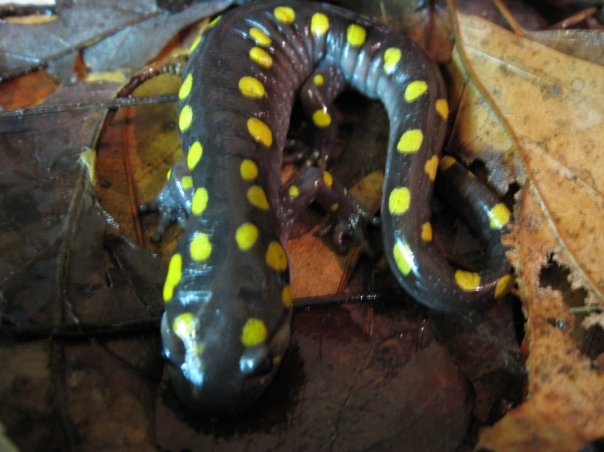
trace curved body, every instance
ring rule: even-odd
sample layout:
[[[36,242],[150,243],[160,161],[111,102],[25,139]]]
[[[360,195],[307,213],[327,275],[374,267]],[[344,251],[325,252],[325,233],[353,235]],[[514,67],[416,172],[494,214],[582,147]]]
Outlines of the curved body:
[[[349,11],[315,2],[267,1],[234,9],[210,25],[191,55],[180,92],[179,121],[186,164],[191,178],[181,180],[191,196],[185,230],[171,261],[164,289],[165,311],[162,323],[164,354],[172,365],[174,387],[183,401],[197,410],[232,414],[252,403],[273,376],[288,344],[291,304],[287,258],[283,245],[296,214],[314,200],[349,227],[356,227],[359,209],[345,191],[325,169],[329,151],[319,151],[321,165],[309,169],[288,184],[282,184],[280,177],[290,113],[296,93],[303,87],[303,104],[318,129],[318,144],[331,142],[335,125],[331,120],[331,101],[346,85],[383,102],[390,120],[390,135],[381,218],[386,256],[398,280],[416,299],[430,307],[443,310],[462,310],[492,298],[496,287],[500,293],[508,270],[498,236],[507,222],[506,213],[492,212],[498,200],[461,174],[457,186],[467,187],[459,199],[467,203],[479,231],[494,249],[483,274],[454,269],[432,245],[429,204],[445,131],[448,108],[442,80],[434,62],[411,41]],[[442,161],[441,170],[457,171]]]

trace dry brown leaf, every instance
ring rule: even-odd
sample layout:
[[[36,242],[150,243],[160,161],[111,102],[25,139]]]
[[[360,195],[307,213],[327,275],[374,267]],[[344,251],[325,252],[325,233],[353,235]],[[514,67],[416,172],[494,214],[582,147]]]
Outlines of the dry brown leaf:
[[[500,194],[504,194],[512,182],[523,179],[524,172],[517,158],[515,144],[509,135],[501,125],[500,120],[490,107],[488,102],[481,93],[478,87],[468,82],[469,77],[462,62],[457,48],[455,48],[449,71],[453,80],[449,95],[450,104],[456,106],[457,112],[455,116],[447,148],[452,150],[461,158],[468,162],[478,158],[485,162],[488,172],[489,182]]]
[[[0,110],[11,110],[21,108],[29,107],[40,104],[54,92],[58,89],[59,85],[57,81],[45,71],[39,70],[5,82],[0,84]]]
[[[532,40],[537,41],[550,47],[574,57],[583,59],[600,65],[604,64],[604,30],[590,30],[570,29],[568,30],[548,30],[527,32],[527,37]]]
[[[517,210],[519,221],[512,233],[516,248],[512,255],[519,279],[520,295],[524,302],[524,308],[527,319],[525,340],[530,351],[526,365],[529,372],[528,389],[528,399],[523,405],[512,411],[493,427],[482,432],[479,447],[495,450],[513,449],[518,450],[578,450],[587,442],[602,437],[604,429],[604,373],[595,369],[589,359],[580,353],[572,336],[575,318],[564,301],[561,293],[540,285],[540,274],[550,252],[559,250],[558,240],[553,233],[548,220],[540,213],[539,199],[534,186],[530,181],[524,188]]]
[[[540,273],[551,257],[568,267],[574,287],[585,287],[592,303],[604,304],[604,237],[604,151],[601,144],[604,139],[604,68],[560,53],[535,42],[520,38],[479,18],[459,14],[459,41],[464,49],[456,55],[457,66],[469,84],[463,93],[457,122],[478,137],[481,124],[489,124],[488,135],[497,137],[496,146],[490,146],[487,139],[475,141],[466,138],[463,130],[457,132],[458,141],[464,144],[468,152],[485,159],[490,156],[509,182],[522,175],[525,184],[515,210],[516,224],[507,241],[513,247],[509,257],[517,272],[519,289],[527,318],[526,342],[530,353],[527,362],[529,373],[528,400],[510,413],[492,428],[482,431],[479,447],[496,450],[546,448],[553,450],[578,450],[586,442],[604,436],[604,373],[593,368],[589,360],[580,353],[571,335],[575,320],[560,292],[540,286]],[[515,149],[518,165],[509,155]]]
[[[178,139],[178,130],[173,119],[176,115],[176,106],[172,104],[162,104],[129,109],[125,108],[119,110],[109,125],[98,148],[97,165],[97,181],[96,194],[101,204],[120,226],[121,234],[138,243],[150,245],[150,241],[142,238],[140,230],[138,204],[152,200],[162,188],[168,171],[171,167],[182,155]],[[150,80],[135,90],[135,95],[147,95],[176,92],[181,83],[179,77],[169,74],[164,74]],[[162,242],[162,249],[168,251],[162,256],[167,257],[175,245],[175,239],[178,234],[177,228],[170,228]],[[149,236],[156,230],[152,217],[143,223],[149,226],[145,232]]]

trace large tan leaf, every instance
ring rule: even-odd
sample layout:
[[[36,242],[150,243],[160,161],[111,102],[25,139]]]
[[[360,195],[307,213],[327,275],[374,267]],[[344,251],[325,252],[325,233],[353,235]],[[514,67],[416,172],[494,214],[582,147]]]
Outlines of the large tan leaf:
[[[537,445],[546,450],[579,450],[584,443],[601,437],[604,433],[604,373],[594,367],[589,359],[580,353],[571,332],[575,326],[575,317],[569,310],[560,292],[540,286],[540,274],[547,261],[548,253],[560,250],[558,242],[546,217],[540,213],[539,197],[533,184],[529,181],[524,188],[517,212],[519,221],[513,232],[516,248],[513,254],[513,261],[517,266],[520,290],[527,319],[525,340],[529,347],[529,354],[526,364],[529,371],[528,390],[528,399],[523,405],[512,411],[492,428],[483,431],[479,445],[494,450],[508,449],[533,450]]]
[[[604,152],[601,145],[604,138],[604,68],[554,51],[540,44],[518,37],[476,17],[460,15],[463,47],[470,64],[471,77],[479,83],[489,99],[471,100],[466,97],[462,101],[462,106],[474,103],[473,116],[483,115],[485,123],[495,117],[501,128],[513,144],[527,177],[533,182],[541,212],[545,215],[562,250],[561,258],[570,265],[576,278],[600,300],[604,298],[604,237],[596,232],[604,230]],[[485,158],[488,145],[478,142],[463,142],[466,148],[473,147]],[[472,99],[481,93],[475,86],[470,86],[465,92]],[[502,149],[509,148],[510,142],[504,141]],[[496,133],[487,127],[486,136]],[[478,134],[486,129],[474,126]],[[482,124],[475,119],[468,124]],[[464,124],[466,118],[457,119]]]
[[[601,144],[604,140],[604,68],[555,51],[535,42],[518,37],[479,18],[459,15],[458,47],[456,54],[457,69],[469,85],[457,91],[461,101],[457,124],[466,124],[455,139],[467,153],[483,158],[500,177],[496,182],[519,180],[525,183],[516,207],[516,226],[507,241],[512,247],[510,257],[518,275],[518,283],[527,319],[528,368],[529,372],[528,400],[492,428],[484,431],[479,445],[491,449],[529,449],[540,446],[556,449],[579,449],[583,443],[604,436],[604,376],[580,353],[571,335],[576,320],[560,292],[540,286],[540,273],[551,257],[568,268],[573,286],[587,289],[587,303],[602,305],[604,297],[604,149]]]

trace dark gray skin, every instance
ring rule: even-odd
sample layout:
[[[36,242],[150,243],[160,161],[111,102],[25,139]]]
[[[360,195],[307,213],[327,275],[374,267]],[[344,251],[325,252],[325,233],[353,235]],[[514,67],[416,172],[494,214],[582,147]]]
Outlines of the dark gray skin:
[[[288,1],[268,1],[233,9],[206,31],[200,45],[192,54],[183,78],[192,77],[191,87],[178,106],[181,112],[189,108],[193,118],[189,121],[180,116],[185,161],[192,144],[198,141],[204,146],[201,160],[191,171],[193,188],[183,189],[181,167],[158,198],[184,225],[184,232],[175,252],[182,257],[182,274],[167,302],[161,329],[164,353],[170,365],[173,385],[182,401],[195,410],[213,415],[231,415],[250,406],[270,382],[289,343],[291,310],[283,300],[284,289],[289,282],[288,269],[267,266],[270,243],[285,243],[296,216],[312,202],[318,202],[333,218],[334,235],[339,242],[345,234],[360,237],[367,222],[375,222],[342,187],[325,173],[336,132],[335,122],[318,128],[313,158],[316,165],[301,171],[285,186],[280,179],[290,114],[295,95],[301,87],[302,103],[309,116],[318,110],[332,114],[332,100],[348,85],[367,96],[382,100],[390,120],[390,140],[385,175],[381,222],[385,252],[398,281],[421,303],[441,311],[463,311],[491,300],[496,282],[509,271],[499,239],[502,231],[490,229],[485,213],[498,199],[465,173],[453,179],[460,194],[453,202],[468,203],[467,213],[492,248],[491,257],[480,277],[480,284],[470,292],[460,289],[452,279],[455,270],[433,246],[421,238],[422,225],[430,219],[429,204],[434,182],[426,173],[425,163],[441,150],[447,119],[436,114],[435,102],[446,97],[438,69],[428,56],[409,40],[349,11],[323,4]],[[403,185],[412,193],[405,215],[391,215],[388,193]],[[260,319],[267,328],[259,344],[246,346],[241,335],[248,319]],[[253,223],[259,232],[253,247],[243,253],[234,240],[242,223]],[[422,143],[411,153],[397,152],[397,143],[404,132],[413,128],[423,131]],[[391,252],[397,244],[406,244],[413,252],[412,271],[404,275]],[[195,236],[204,233],[211,244],[211,254],[201,262],[191,258],[190,248]],[[238,86],[245,75],[256,78],[265,90],[260,98],[246,96]],[[309,28],[314,13],[320,12],[329,18],[329,31],[316,37]],[[400,48],[403,56],[392,71],[384,71],[384,53],[387,48]],[[270,143],[248,130],[250,117],[260,119],[270,130]],[[191,213],[192,193],[201,188],[207,191],[207,201],[201,214]],[[362,26],[367,35],[359,47],[346,42],[350,24]],[[426,90],[413,102],[405,101],[405,91],[413,80],[425,83]],[[191,322],[184,338],[174,330],[174,322],[182,313],[191,313],[195,320]],[[252,186],[260,187],[266,195],[267,208],[252,204],[246,195]],[[258,47],[269,54],[273,61],[268,68],[250,58],[251,48]],[[275,7],[291,7],[296,15],[291,23],[281,23],[275,16]],[[258,169],[253,178],[242,178],[241,161],[252,160]],[[270,38],[270,44],[256,42],[249,33],[253,26]],[[324,77],[320,87],[315,81],[315,74]]]

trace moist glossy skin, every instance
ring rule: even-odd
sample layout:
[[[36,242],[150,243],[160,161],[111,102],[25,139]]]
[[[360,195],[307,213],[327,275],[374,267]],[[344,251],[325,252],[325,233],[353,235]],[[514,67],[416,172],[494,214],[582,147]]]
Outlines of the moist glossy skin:
[[[179,95],[179,124],[188,175],[173,175],[162,199],[183,223],[184,233],[170,262],[164,290],[165,311],[161,327],[164,354],[171,364],[174,388],[184,402],[196,410],[216,414],[231,414],[250,406],[271,380],[287,347],[290,333],[291,299],[287,258],[283,245],[296,216],[311,202],[318,202],[335,218],[335,234],[358,233],[368,216],[326,170],[336,130],[331,103],[346,85],[383,102],[390,118],[390,136],[381,217],[385,254],[398,281],[420,302],[432,308],[447,311],[465,310],[502,294],[510,282],[499,235],[509,220],[509,212],[491,193],[446,158],[440,161],[441,170],[451,174],[457,197],[454,202],[467,204],[465,212],[492,249],[484,272],[475,273],[453,268],[433,246],[429,206],[448,114],[446,96],[438,69],[425,53],[407,39],[343,9],[312,2],[272,1],[236,8],[211,24],[199,43],[195,43]],[[317,165],[302,171],[286,184],[280,183],[283,152],[294,95],[301,88],[303,106],[315,125]]]

